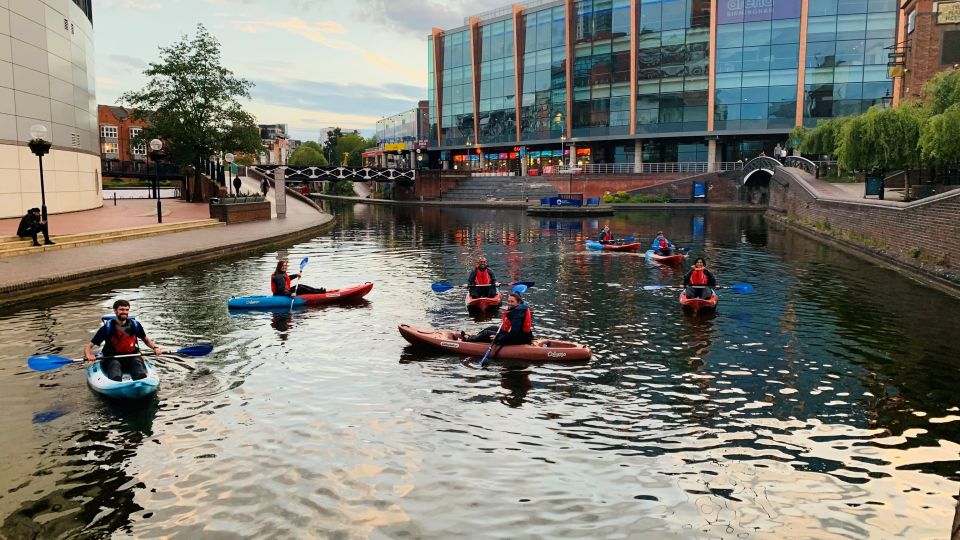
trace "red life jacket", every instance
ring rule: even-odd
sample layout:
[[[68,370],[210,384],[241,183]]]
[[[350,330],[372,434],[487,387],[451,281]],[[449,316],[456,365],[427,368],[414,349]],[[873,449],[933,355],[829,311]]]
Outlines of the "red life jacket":
[[[530,308],[526,306],[525,311],[525,319],[522,327],[522,331],[528,333],[532,333],[532,314]],[[511,323],[508,317],[508,312],[504,312],[502,316],[502,332],[509,333],[512,327]]]
[[[612,233],[609,231],[605,231],[607,232],[602,232],[601,239],[601,241],[608,241],[612,240]]]
[[[708,284],[708,279],[706,273],[702,270],[693,270],[690,277],[690,281],[691,285],[700,286],[704,286]]]
[[[488,269],[488,268],[481,269],[477,268],[475,278],[474,285],[491,285],[492,283]]]
[[[108,338],[112,348],[113,354],[128,354],[136,352],[138,336],[137,338],[138,323],[131,320],[133,335],[128,335],[122,331],[116,321],[112,320],[107,322],[108,331],[109,333]]]
[[[661,250],[664,250],[668,248],[669,247],[669,243],[664,239],[661,239],[659,243],[659,246]]]
[[[277,273],[275,272],[271,277],[271,288],[272,294],[277,295],[278,293],[276,283],[276,277]],[[290,290],[290,286],[291,282],[290,278],[288,274],[284,273],[285,283],[285,290]]]

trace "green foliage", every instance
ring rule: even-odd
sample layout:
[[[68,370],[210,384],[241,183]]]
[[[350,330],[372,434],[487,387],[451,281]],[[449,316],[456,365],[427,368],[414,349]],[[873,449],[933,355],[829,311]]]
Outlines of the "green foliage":
[[[927,102],[930,106],[932,115],[938,115],[943,113],[952,107],[960,106],[960,70],[954,70],[950,71],[942,71],[933,76],[924,86],[924,93],[927,97]]]
[[[844,126],[852,117],[841,117],[832,120],[822,121],[812,130],[807,133],[801,145],[801,152],[805,154],[835,156],[837,155],[840,133]]]
[[[158,138],[163,140],[173,162],[183,165],[197,163],[200,159],[226,151],[256,154],[263,148],[254,116],[246,112],[238,100],[250,98],[251,83],[234,76],[232,72],[221,65],[220,43],[202,25],[198,25],[195,37],[183,36],[179,42],[159,50],[160,61],[149,65],[144,74],[149,80],[143,89],[124,93],[121,99],[134,108],[132,118],[145,120],[150,124],[142,132],[138,142]]]
[[[931,117],[923,128],[919,143],[922,158],[926,161],[960,163],[960,123],[960,104],[953,106],[944,112]]]
[[[327,194],[339,196],[357,196],[353,188],[353,181],[343,179],[335,182],[329,182],[328,187]]]
[[[308,146],[309,143],[303,145],[295,150],[288,160],[288,164],[295,167],[305,167],[316,166],[320,167],[327,166],[327,160],[319,149],[319,144],[314,142],[312,146]]]
[[[810,133],[810,130],[802,126],[796,126],[791,132],[787,141],[787,148],[794,149],[802,148],[803,143]]]
[[[837,155],[841,166],[849,170],[865,170],[875,167],[886,169],[909,168],[918,161],[917,148],[921,130],[926,114],[922,108],[908,104],[895,109],[878,106],[871,107],[865,114],[852,118],[843,126],[838,143]]]
[[[315,150],[322,155],[326,154],[325,153],[324,148],[318,143],[314,141],[307,141],[301,144],[300,148],[311,148]]]
[[[614,194],[607,192],[602,196],[602,200],[607,203],[663,203],[670,202],[671,197],[668,193],[652,195],[643,194],[631,195],[624,191],[620,191]]]
[[[234,163],[240,166],[252,166],[256,161],[253,155],[247,154],[239,154],[235,159]]]

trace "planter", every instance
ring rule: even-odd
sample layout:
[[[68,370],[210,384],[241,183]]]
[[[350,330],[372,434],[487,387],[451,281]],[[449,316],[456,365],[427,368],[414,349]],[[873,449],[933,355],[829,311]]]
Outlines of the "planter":
[[[246,202],[224,202],[218,199],[212,199],[209,205],[210,213],[210,217],[225,223],[229,224],[271,219],[271,205],[269,201]]]

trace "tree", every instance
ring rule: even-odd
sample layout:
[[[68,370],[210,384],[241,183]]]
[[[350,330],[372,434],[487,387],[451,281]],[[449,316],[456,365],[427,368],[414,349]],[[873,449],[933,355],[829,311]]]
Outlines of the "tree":
[[[318,150],[319,144],[314,142],[311,146],[309,142],[302,145],[294,151],[288,160],[289,165],[297,167],[306,167],[313,166],[322,167],[327,166],[328,163],[321,150]]]
[[[910,168],[918,163],[917,149],[921,128],[927,115],[923,109],[910,104],[906,104],[896,109],[879,106],[871,107],[865,114],[852,118],[844,125],[839,142],[837,155],[842,166],[850,170],[865,170],[875,167],[886,170],[891,169]]]
[[[258,154],[262,148],[258,127],[253,116],[244,110],[238,99],[250,97],[249,91],[253,83],[234,76],[232,72],[221,65],[220,43],[199,23],[195,37],[183,36],[180,41],[168,47],[160,47],[160,61],[150,64],[144,72],[148,79],[146,86],[140,90],[125,92],[120,99],[134,107],[132,118],[147,120],[148,126],[142,132],[143,141],[156,137],[164,140],[172,161],[181,165],[196,165],[211,155],[228,151]],[[198,190],[193,190],[195,201]]]
[[[328,160],[335,163],[337,160],[333,156],[342,134],[341,128],[336,127],[332,130],[327,131],[327,137],[323,146],[323,153],[328,156]]]
[[[931,114],[934,115],[942,114],[952,107],[960,104],[960,70],[955,70],[951,71],[942,71],[933,76],[924,86],[923,90],[931,109]]]
[[[810,130],[802,126],[796,126],[791,132],[788,138],[787,147],[793,149],[801,149],[804,142],[810,133]]]
[[[952,163],[960,163],[960,144],[956,141],[960,141],[960,105],[954,105],[942,113],[932,116],[923,127],[919,143],[922,159],[929,162]]]

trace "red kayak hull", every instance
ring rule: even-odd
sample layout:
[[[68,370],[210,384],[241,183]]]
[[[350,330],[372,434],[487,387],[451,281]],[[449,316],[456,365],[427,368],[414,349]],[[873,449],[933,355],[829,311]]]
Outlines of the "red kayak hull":
[[[589,361],[593,355],[587,346],[571,342],[543,339],[537,339],[530,345],[510,345],[496,348],[490,359],[561,363]],[[411,344],[431,347],[455,354],[478,357],[483,357],[490,344],[462,341],[458,332],[439,330],[428,328],[416,328],[402,323],[398,328],[402,336]]]
[[[307,294],[297,295],[308,305],[319,305],[345,301],[357,300],[362,298],[372,290],[373,286],[373,282],[368,282],[361,285],[332,290],[328,290],[326,293],[318,294]]]
[[[638,241],[633,243],[625,244],[603,244],[603,249],[605,250],[625,252],[637,252],[639,249],[641,244]]]
[[[680,264],[685,256],[681,254],[670,255],[666,256],[660,255],[655,253],[651,256],[655,262],[666,264]]]
[[[697,298],[687,298],[685,293],[681,292],[679,299],[681,306],[684,310],[695,312],[704,311],[715,309],[718,302],[718,296],[715,294],[708,300]]]
[[[469,310],[479,310],[496,309],[502,305],[502,298],[499,292],[493,297],[488,298],[484,297],[476,298],[472,297],[468,291],[465,300],[465,304]]]

